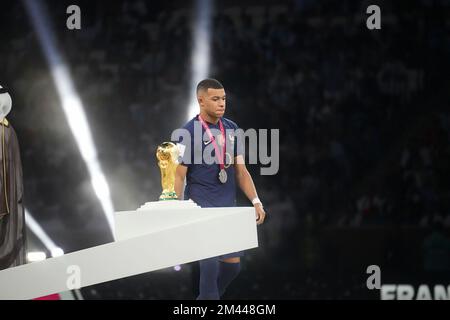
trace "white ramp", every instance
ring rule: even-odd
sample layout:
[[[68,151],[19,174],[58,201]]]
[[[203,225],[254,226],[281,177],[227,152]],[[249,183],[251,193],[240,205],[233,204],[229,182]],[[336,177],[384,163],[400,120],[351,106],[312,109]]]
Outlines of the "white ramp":
[[[120,212],[116,214],[116,241],[111,243],[71,253],[61,256],[0,271],[0,299],[31,299],[73,289],[84,287],[169,267],[237,251],[250,249],[258,246],[254,207],[216,208],[200,208],[188,202],[179,201],[173,209],[171,202],[147,204],[136,211]]]

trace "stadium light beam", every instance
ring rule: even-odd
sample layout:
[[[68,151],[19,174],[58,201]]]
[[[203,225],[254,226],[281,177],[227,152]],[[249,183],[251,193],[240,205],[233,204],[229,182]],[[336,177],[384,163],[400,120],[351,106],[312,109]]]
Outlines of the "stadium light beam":
[[[212,0],[197,0],[195,5],[194,26],[194,44],[191,59],[191,78],[192,84],[191,88],[197,85],[197,83],[208,76],[210,67],[210,51],[212,20]],[[195,92],[192,92],[188,110],[188,120],[195,116],[198,112],[197,96]]]
[[[51,257],[56,257],[64,255],[64,251],[54,243],[46,233],[36,221],[25,207],[25,221],[27,226],[38,238],[51,253]],[[47,258],[45,252],[28,252],[26,257],[28,262],[35,262],[44,260]],[[76,289],[72,291],[78,300],[82,300],[84,299],[79,289]],[[60,297],[64,297],[67,299],[72,299],[70,295],[66,293],[60,293]]]
[[[42,261],[46,259],[46,254],[45,252],[37,251],[35,252],[31,252],[27,253],[27,258],[28,262],[35,262]]]
[[[39,40],[41,46],[51,70],[51,74],[59,95],[62,105],[63,110],[82,157],[86,164],[90,175],[92,185],[95,193],[100,202],[110,228],[114,236],[114,210],[107,181],[102,171],[84,109],[82,102],[74,87],[70,74],[62,56],[57,49],[55,37],[49,24],[49,19],[45,11],[41,0],[23,0],[34,27],[37,33]]]
[[[26,224],[29,228],[39,239],[49,251],[61,250],[50,238],[41,227],[35,220],[26,208],[25,209],[25,220]]]

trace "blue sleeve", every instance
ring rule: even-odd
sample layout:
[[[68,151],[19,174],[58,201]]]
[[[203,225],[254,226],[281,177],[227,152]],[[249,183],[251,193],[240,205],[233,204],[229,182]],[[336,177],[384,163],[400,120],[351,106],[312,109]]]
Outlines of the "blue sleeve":
[[[242,131],[236,123],[230,120],[231,123],[234,130],[235,130],[234,139],[234,156],[236,157],[240,155],[244,155],[244,144],[243,135],[236,134],[240,131]]]
[[[180,154],[179,159],[179,163],[187,167],[190,167],[193,163],[193,136],[191,130],[189,130],[189,128],[184,127],[180,129],[179,133],[176,138],[171,141],[176,144],[179,150]],[[189,133],[189,136],[184,135]]]
[[[243,138],[242,139],[238,139],[235,135],[235,152],[236,156],[240,155],[244,155],[244,151]]]

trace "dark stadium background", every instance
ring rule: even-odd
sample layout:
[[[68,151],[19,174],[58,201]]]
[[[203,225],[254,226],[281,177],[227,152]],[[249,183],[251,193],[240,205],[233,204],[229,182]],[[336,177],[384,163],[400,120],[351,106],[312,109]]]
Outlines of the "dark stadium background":
[[[211,29],[211,69],[208,75],[222,82],[228,95],[226,115],[244,128],[280,129],[280,167],[277,176],[260,176],[258,164],[249,166],[259,194],[269,214],[267,222],[258,228],[260,247],[248,251],[242,262],[242,271],[226,293],[225,299],[380,299],[380,293],[366,288],[366,268],[371,265],[380,265],[383,284],[449,284],[450,264],[450,144],[449,72],[450,36],[450,3],[446,1],[313,1],[251,1],[214,1]],[[191,57],[193,38],[194,1],[48,1],[43,0],[58,49],[64,58],[84,107],[102,168],[108,181],[115,211],[132,210],[149,201],[156,201],[161,191],[160,176],[155,157],[156,145],[169,139],[172,131],[186,122],[186,109],[195,86],[191,81]],[[106,243],[112,240],[102,208],[92,188],[88,172],[65,118],[51,72],[23,2],[3,0],[0,15],[0,83],[12,88],[13,108],[9,117],[18,135],[23,163],[26,207],[52,240],[67,253]],[[192,299],[196,297],[198,271],[194,262],[176,271],[171,268],[84,288],[80,291],[85,299]],[[72,32],[66,28],[66,7],[72,4],[80,6],[82,13],[82,30]],[[366,9],[371,3],[381,7],[381,30],[368,30]],[[39,239],[29,231],[29,250],[47,251]],[[238,205],[250,205],[242,195],[238,195]]]

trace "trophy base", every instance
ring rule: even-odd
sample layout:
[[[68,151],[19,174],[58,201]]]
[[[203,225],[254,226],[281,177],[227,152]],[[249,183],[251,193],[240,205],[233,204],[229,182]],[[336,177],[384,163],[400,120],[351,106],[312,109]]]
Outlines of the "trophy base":
[[[164,210],[179,210],[201,208],[191,200],[176,200],[174,201],[157,201],[147,202],[143,205],[139,207],[136,211],[141,211]]]
[[[163,192],[159,198],[159,201],[165,201],[174,200],[178,200],[178,198],[175,192]]]

